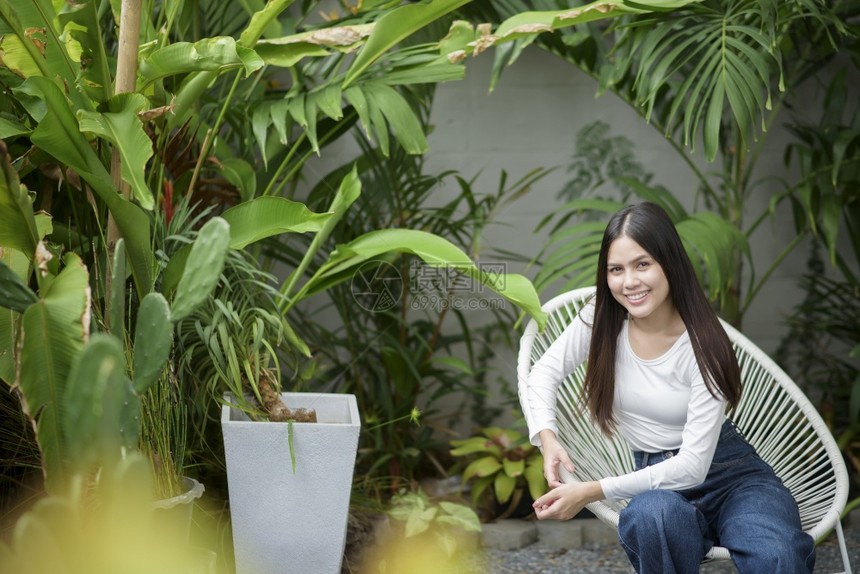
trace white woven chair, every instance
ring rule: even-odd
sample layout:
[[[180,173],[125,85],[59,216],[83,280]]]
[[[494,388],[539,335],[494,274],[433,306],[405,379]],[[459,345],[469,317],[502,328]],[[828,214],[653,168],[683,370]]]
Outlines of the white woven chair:
[[[742,399],[732,417],[762,458],[770,464],[797,500],[804,530],[818,543],[835,527],[846,574],[851,573],[840,517],[847,501],[848,479],[845,464],[831,433],[815,408],[797,386],[776,363],[733,327],[723,324],[736,350],[742,373],[743,388]],[[624,474],[633,470],[633,453],[621,437],[609,441],[592,423],[588,414],[580,412],[578,400],[585,369],[581,367],[563,381],[559,389],[557,418],[561,442],[568,451],[575,465],[575,475],[566,479],[585,481]],[[550,318],[544,332],[540,334],[534,320],[530,321],[521,340],[518,361],[519,390],[521,395],[531,367],[572,320],[594,291],[593,286],[560,294],[542,307]],[[601,520],[617,529],[620,511],[627,502],[609,503],[600,501],[586,507]],[[730,559],[729,550],[716,546],[705,556],[705,561]]]

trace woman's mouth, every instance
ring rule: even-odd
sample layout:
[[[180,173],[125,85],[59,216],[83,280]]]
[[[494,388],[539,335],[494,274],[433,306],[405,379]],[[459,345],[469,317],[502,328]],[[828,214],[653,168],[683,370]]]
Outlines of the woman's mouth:
[[[627,300],[631,302],[632,303],[636,303],[640,301],[646,297],[648,293],[647,290],[646,292],[642,292],[628,295],[626,295]]]

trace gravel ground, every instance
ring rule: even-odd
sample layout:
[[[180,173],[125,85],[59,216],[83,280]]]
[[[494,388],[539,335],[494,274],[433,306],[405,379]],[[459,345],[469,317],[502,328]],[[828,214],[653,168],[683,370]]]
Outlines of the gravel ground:
[[[620,545],[609,546],[587,545],[581,549],[562,550],[538,543],[517,550],[507,551],[489,549],[485,551],[482,564],[475,565],[475,571],[484,574],[579,574],[634,573]],[[818,545],[815,573],[831,573],[844,571],[835,532],[828,539]],[[849,559],[853,568],[860,568],[860,521],[855,521],[854,526],[848,526],[845,530]],[[733,564],[727,561],[719,561],[702,565],[701,574],[729,574],[738,572]]]

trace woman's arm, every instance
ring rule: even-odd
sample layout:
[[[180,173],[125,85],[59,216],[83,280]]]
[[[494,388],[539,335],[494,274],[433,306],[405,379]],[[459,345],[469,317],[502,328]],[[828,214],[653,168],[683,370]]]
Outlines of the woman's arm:
[[[528,427],[530,442],[536,446],[542,446],[539,435],[542,430],[551,430],[556,437],[558,433],[556,418],[556,404],[558,387],[567,375],[586,360],[591,336],[591,324],[594,308],[592,303],[585,306],[574,320],[550,346],[544,354],[532,367],[526,380],[518,380],[518,392],[521,405]]]
[[[693,374],[690,399],[687,409],[687,417],[682,433],[680,449],[677,455],[662,462],[622,476],[604,478],[600,482],[607,499],[628,499],[644,491],[658,489],[681,490],[695,486],[701,483],[707,475],[725,418],[726,402],[714,398],[707,389],[697,367]]]

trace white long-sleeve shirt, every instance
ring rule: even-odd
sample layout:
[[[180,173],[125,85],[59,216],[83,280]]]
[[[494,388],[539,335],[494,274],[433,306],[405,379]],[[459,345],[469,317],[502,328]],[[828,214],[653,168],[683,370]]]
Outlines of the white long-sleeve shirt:
[[[634,450],[653,452],[680,449],[679,454],[662,462],[625,475],[600,479],[600,484],[607,499],[624,499],[652,489],[680,490],[698,485],[703,481],[710,466],[725,416],[726,400],[716,400],[708,390],[695,357],[688,333],[684,332],[667,352],[655,359],[645,360],[635,355],[629,343],[628,321],[624,322],[616,350],[614,410],[618,432]],[[587,359],[594,308],[593,303],[584,307],[578,316],[532,368],[520,396],[532,443],[540,447],[539,431],[549,429],[558,434],[556,419],[556,401],[558,386],[564,378]]]

